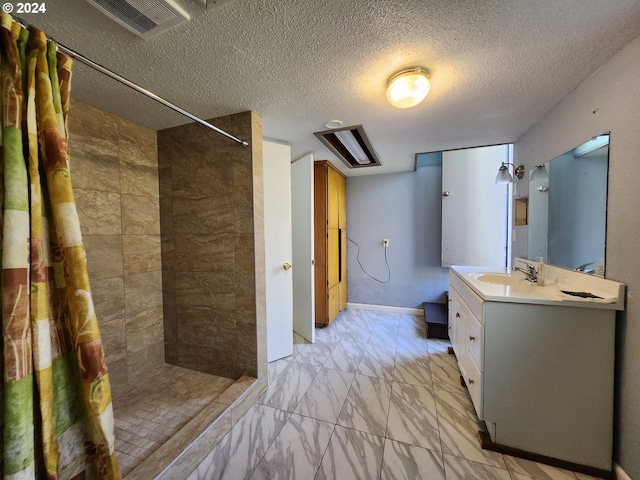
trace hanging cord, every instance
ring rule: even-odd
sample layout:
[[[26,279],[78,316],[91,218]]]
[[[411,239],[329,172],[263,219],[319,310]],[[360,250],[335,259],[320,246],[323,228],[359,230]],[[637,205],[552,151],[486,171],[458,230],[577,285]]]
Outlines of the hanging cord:
[[[357,247],[357,251],[356,258],[357,262],[364,273],[371,278],[376,281],[380,283],[385,284],[390,282],[391,274],[390,268],[388,263],[387,254],[387,247],[384,248],[384,253],[385,263],[387,267],[388,273],[388,277],[386,281],[381,280],[369,274],[364,268],[362,264],[359,259],[360,248],[358,244],[354,241],[348,237],[346,238]]]

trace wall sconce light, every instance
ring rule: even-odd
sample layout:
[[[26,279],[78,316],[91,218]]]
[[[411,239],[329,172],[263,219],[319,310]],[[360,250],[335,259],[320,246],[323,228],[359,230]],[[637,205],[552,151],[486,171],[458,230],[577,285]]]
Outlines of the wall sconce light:
[[[525,169],[524,165],[520,165],[516,167],[513,163],[508,163],[502,162],[495,180],[495,184],[499,185],[502,184],[508,184],[514,182],[513,178],[508,169],[508,165],[511,165],[514,169],[514,173],[518,179],[522,179],[524,177]]]
[[[538,165],[530,172],[529,182],[549,182],[549,177],[548,170],[544,164]]]
[[[420,67],[413,67],[402,70],[391,76],[387,83],[387,90],[386,94],[387,98],[392,105],[398,108],[409,108],[417,105],[422,102],[429,92],[430,88],[430,84],[428,71],[424,68]]]

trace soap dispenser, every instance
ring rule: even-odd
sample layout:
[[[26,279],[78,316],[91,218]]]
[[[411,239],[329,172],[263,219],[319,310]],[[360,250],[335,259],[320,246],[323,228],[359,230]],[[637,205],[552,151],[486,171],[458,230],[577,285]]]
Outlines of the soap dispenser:
[[[538,257],[538,266],[537,279],[537,283],[540,287],[545,285],[545,265],[543,259],[543,257]]]

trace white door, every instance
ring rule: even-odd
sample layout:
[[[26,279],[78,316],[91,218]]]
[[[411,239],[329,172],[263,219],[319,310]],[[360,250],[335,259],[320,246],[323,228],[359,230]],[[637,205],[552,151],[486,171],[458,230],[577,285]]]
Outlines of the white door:
[[[266,313],[267,335],[267,358],[269,362],[291,355],[293,351],[293,299],[292,260],[291,185],[291,155],[289,146],[263,141],[263,150],[265,255],[266,277]]]
[[[313,155],[307,155],[291,163],[292,194],[293,262],[296,267],[293,271],[293,330],[311,343],[315,343],[314,312],[315,307],[314,300],[314,177]]]
[[[442,267],[448,267],[452,265],[507,266],[509,186],[495,184],[495,178],[501,163],[510,161],[510,145],[500,145],[443,152],[442,163]],[[509,167],[510,173],[514,171]]]

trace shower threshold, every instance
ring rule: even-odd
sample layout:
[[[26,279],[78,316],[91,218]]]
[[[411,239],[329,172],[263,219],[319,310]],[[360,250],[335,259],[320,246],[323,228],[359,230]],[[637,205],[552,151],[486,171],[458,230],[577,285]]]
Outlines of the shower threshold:
[[[208,428],[224,413],[227,409],[256,379],[242,376],[238,381],[167,364],[163,364],[145,372],[144,376],[124,385],[112,386],[115,428],[115,446],[123,477],[129,480],[155,478],[178,457]]]

